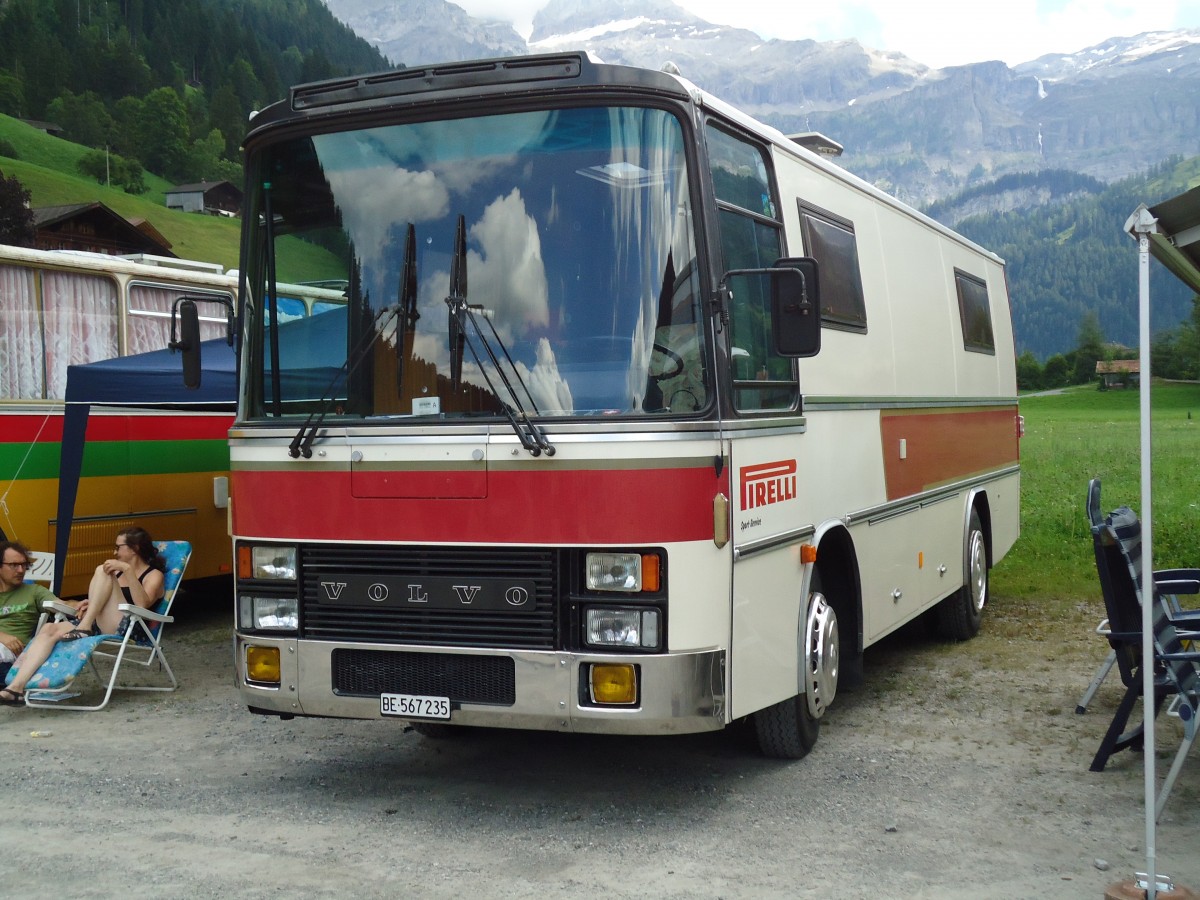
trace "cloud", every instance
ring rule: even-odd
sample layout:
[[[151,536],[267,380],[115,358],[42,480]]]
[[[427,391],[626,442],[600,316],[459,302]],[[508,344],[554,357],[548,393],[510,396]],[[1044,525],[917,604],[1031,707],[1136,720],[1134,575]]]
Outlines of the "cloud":
[[[396,221],[418,223],[436,219],[445,215],[449,206],[449,191],[431,171],[414,172],[389,164],[359,169],[325,171],[335,197],[354,200],[341,206],[344,227],[354,242],[359,257],[367,264],[377,264],[384,251],[392,249],[394,243],[390,228]]]

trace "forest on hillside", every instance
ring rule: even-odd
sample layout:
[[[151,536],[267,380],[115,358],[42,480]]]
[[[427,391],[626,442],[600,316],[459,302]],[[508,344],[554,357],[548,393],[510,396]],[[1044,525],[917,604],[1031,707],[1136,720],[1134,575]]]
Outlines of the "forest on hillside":
[[[228,179],[239,182],[239,148],[251,112],[284,97],[290,85],[355,72],[392,68],[374,48],[336,20],[319,0],[9,0],[0,3],[0,112],[18,118],[49,121],[63,128],[66,139],[118,155],[117,176],[128,179],[127,188],[136,193],[142,168],[177,182]]]
[[[1200,159],[1180,160],[1168,159],[1146,173],[1110,185],[1097,192],[1021,210],[974,216],[955,223],[957,230],[1003,258],[1007,262],[1014,328],[1018,352],[1030,351],[1040,361],[1071,348],[1087,315],[1092,314],[1105,342],[1137,347],[1138,327],[1138,289],[1137,244],[1124,230],[1125,222],[1141,202],[1150,206],[1184,192],[1200,177]],[[1151,266],[1151,290],[1154,299],[1152,325],[1155,332],[1167,332],[1191,316],[1193,293],[1160,265]]]

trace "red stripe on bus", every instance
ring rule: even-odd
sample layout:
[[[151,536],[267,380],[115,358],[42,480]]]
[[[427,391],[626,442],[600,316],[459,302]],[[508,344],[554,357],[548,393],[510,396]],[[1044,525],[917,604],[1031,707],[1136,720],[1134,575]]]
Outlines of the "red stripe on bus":
[[[888,500],[893,500],[919,493],[932,488],[1013,465],[1019,463],[1019,451],[1016,433],[1016,407],[1000,409],[978,410],[949,409],[915,413],[902,411],[881,413],[881,437]]]
[[[125,441],[226,439],[233,420],[232,414],[186,415],[175,413],[158,413],[150,415],[104,415],[93,412],[88,418],[87,437],[88,441]],[[63,417],[61,412],[56,411],[48,416],[8,415],[0,418],[0,424],[3,428],[0,442],[30,443],[36,437],[39,443],[61,443],[63,431]]]
[[[711,465],[663,470],[553,470],[488,473],[486,499],[366,498],[352,496],[350,472],[233,471],[231,482],[234,532],[241,535],[297,540],[566,544],[637,544],[709,540],[713,537],[713,497],[719,492],[728,493],[727,472],[718,477]]]

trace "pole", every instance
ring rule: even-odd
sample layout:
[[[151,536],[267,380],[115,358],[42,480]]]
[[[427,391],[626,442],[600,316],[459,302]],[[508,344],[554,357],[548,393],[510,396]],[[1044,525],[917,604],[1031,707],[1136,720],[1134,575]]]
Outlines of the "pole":
[[[1139,306],[1141,503],[1143,524],[1142,577],[1142,652],[1145,816],[1147,873],[1148,877],[1147,900],[1154,900],[1157,892],[1155,813],[1156,774],[1155,765],[1153,633],[1152,606],[1155,601],[1153,571],[1152,522],[1151,381],[1151,341],[1149,275],[1149,229],[1158,224],[1151,218],[1149,223],[1139,222],[1138,236],[1139,256]]]

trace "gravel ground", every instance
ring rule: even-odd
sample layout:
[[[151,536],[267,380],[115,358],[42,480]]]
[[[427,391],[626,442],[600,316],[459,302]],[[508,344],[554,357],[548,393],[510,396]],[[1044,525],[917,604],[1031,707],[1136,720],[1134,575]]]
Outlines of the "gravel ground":
[[[435,742],[391,721],[273,720],[250,715],[240,706],[233,686],[227,606],[181,604],[167,650],[183,686],[175,694],[119,696],[100,713],[0,709],[1,791],[8,813],[0,825],[0,892],[9,897],[462,897],[582,897],[1095,898],[1145,865],[1142,757],[1126,751],[1098,775],[1086,769],[1119,696],[1117,684],[1106,685],[1085,717],[1073,714],[1075,700],[1106,647],[1065,667],[1034,643],[1023,671],[999,670],[987,644],[939,645],[912,628],[868,652],[866,684],[840,694],[811,756],[792,763],[759,758],[746,728],[680,738],[618,738],[485,730]],[[1184,885],[1200,889],[1200,764],[1186,766],[1156,836],[1158,867]],[[1177,745],[1177,722],[1160,723],[1160,777]]]

